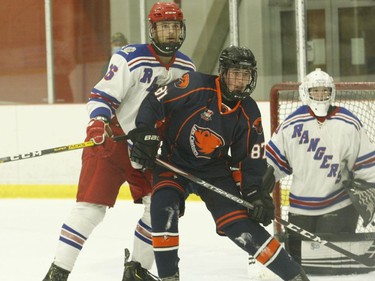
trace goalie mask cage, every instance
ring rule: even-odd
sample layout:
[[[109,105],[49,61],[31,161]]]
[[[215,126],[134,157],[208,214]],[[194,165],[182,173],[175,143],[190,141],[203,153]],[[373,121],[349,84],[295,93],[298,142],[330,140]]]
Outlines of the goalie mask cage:
[[[336,84],[336,95],[334,105],[345,107],[356,115],[361,121],[371,141],[375,144],[375,83],[371,82],[340,82]],[[278,125],[290,114],[299,107],[302,103],[299,97],[299,93],[298,88],[300,83],[289,82],[274,85],[271,90],[270,95],[271,129],[271,134],[275,131]],[[273,194],[275,205],[275,214],[279,216],[284,220],[288,220],[289,190],[292,180],[292,175],[281,179],[276,185]],[[359,218],[356,231],[358,233],[375,232],[375,226],[371,222],[365,229],[362,225],[362,219]],[[284,227],[274,222],[275,234],[282,239],[285,231]]]

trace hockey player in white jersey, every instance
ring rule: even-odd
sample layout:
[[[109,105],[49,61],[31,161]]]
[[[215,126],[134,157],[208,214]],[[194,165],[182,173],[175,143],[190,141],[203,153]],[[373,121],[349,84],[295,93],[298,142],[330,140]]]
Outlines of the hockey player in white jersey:
[[[185,26],[183,14],[179,7],[174,2],[158,2],[153,5],[148,16],[150,26],[149,33],[152,44],[137,44],[125,46],[111,57],[107,73],[92,90],[87,104],[90,121],[87,127],[86,141],[91,140],[102,145],[84,149],[82,159],[82,165],[77,194],[77,202],[62,227],[57,249],[54,260],[46,276],[43,281],[66,281],[84,244],[94,229],[104,218],[107,208],[114,206],[120,187],[124,182],[128,182],[134,202],[144,204],[144,214],[136,226],[132,260],[126,263],[122,281],[157,280],[148,271],[152,266],[154,259],[153,249],[151,244],[150,203],[151,184],[149,171],[144,172],[133,168],[129,159],[127,142],[115,142],[109,137],[123,135],[135,127],[135,118],[140,104],[151,89],[178,78],[188,71],[195,71],[195,67],[190,58],[178,51],[185,39]]]
[[[335,86],[331,77],[320,69],[316,69],[305,77],[299,88],[300,97],[304,104],[285,119],[278,127],[272,136],[266,148],[267,163],[274,166],[276,181],[288,175],[293,175],[289,198],[290,203],[289,214],[289,221],[308,231],[318,233],[354,233],[356,228],[358,213],[355,209],[349,196],[347,186],[359,180],[371,184],[375,184],[375,147],[370,141],[359,119],[347,109],[333,105],[335,97]],[[301,242],[300,237],[290,231],[286,245],[287,249],[296,260],[301,262]]]

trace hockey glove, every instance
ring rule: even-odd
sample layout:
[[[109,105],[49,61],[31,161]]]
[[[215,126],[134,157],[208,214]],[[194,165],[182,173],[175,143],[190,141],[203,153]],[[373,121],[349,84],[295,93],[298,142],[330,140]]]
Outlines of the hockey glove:
[[[91,119],[86,129],[87,138],[88,140],[92,140],[96,145],[102,144],[105,142],[105,138],[108,137],[112,137],[112,132],[109,126],[109,123],[105,117],[99,116],[98,117]]]
[[[274,174],[274,169],[273,167],[269,165],[262,179],[262,188],[263,192],[268,193],[272,193],[276,182]]]
[[[375,212],[375,185],[364,180],[360,179],[352,179],[343,181],[343,186],[347,191],[351,200],[353,205],[363,220],[363,226],[366,227],[369,223],[373,221]]]
[[[265,226],[270,224],[274,218],[274,213],[275,209],[272,198],[269,193],[262,192],[261,190],[254,190],[250,191],[245,189],[242,194],[243,199],[250,203],[254,206],[255,209],[249,210],[249,217],[254,220],[261,223]]]
[[[131,131],[127,134],[128,138],[134,143],[131,149],[130,156],[131,160],[139,164],[144,168],[151,169],[155,168],[155,159],[159,148],[160,140],[155,128],[146,128],[142,127],[140,128],[136,128]]]

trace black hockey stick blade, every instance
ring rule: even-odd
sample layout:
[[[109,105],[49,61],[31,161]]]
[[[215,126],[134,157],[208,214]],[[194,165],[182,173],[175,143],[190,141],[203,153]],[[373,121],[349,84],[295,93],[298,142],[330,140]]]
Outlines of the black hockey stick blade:
[[[328,241],[323,239],[315,234],[301,228],[277,216],[275,219],[276,222],[286,227],[294,232],[315,242],[325,245],[325,246],[334,250],[360,263],[370,267],[375,266],[375,252],[368,256],[364,255],[357,255],[346,250]],[[156,159],[155,162],[159,165],[170,170],[171,171],[189,180],[223,196],[245,207],[250,209],[254,209],[254,206],[250,203],[215,186],[201,179],[178,168],[160,159]]]
[[[95,141],[90,140],[85,142],[56,147],[42,150],[36,150],[26,153],[9,156],[0,158],[0,164],[8,162],[12,162],[22,160],[39,157],[47,155],[52,154],[63,152],[71,151],[88,147],[96,146],[97,144],[93,142]],[[115,141],[119,141],[127,139],[127,135],[121,135],[119,136],[113,137],[114,142]]]

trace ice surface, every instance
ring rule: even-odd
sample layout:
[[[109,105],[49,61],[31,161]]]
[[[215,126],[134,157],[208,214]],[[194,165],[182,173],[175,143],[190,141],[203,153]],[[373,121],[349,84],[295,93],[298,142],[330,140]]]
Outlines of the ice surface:
[[[0,204],[0,281],[41,281],[46,273],[53,258],[59,234],[61,224],[74,204],[74,200],[18,199],[1,199]],[[255,278],[248,278],[247,254],[237,247],[227,238],[216,235],[213,221],[203,203],[187,201],[185,216],[180,219],[180,272],[182,281],[219,281],[262,280],[273,281],[281,280],[263,271],[263,279],[259,279],[259,274],[254,274]],[[114,208],[109,209],[103,222],[96,228],[91,236],[87,241],[70,276],[69,281],[121,281],[123,268],[124,247],[132,248],[132,244],[134,228],[142,212],[142,205],[134,205],[131,201],[119,200]],[[313,281],[332,281],[375,280],[375,271],[367,274],[347,276],[309,277]],[[152,272],[156,273],[155,267]]]

